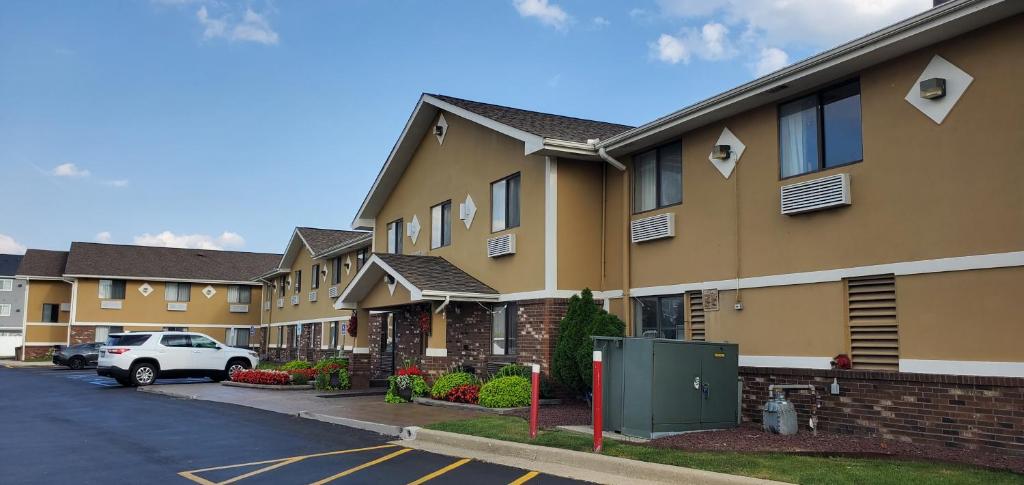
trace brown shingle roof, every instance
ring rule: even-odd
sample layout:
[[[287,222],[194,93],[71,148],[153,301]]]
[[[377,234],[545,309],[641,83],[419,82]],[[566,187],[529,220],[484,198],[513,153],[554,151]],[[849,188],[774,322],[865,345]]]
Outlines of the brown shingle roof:
[[[54,251],[48,250],[28,249],[21,261],[17,271],[18,275],[41,277],[61,277],[64,273],[69,253],[65,251]]]
[[[229,281],[236,282],[249,281],[276,266],[280,259],[280,254],[191,249],[73,242],[64,274],[119,277],[162,278],[201,281]]]
[[[431,94],[430,96],[506,125],[542,137],[575,142],[585,142],[595,138],[604,139],[633,128],[632,126],[537,112],[468,100],[443,95]]]
[[[328,229],[305,227],[297,227],[296,229],[315,254],[319,255],[331,249],[347,245],[355,242],[361,238],[367,238],[371,233],[364,231],[355,231]]]
[[[412,284],[421,290],[468,293],[496,294],[497,291],[478,280],[443,258],[437,256],[405,255],[386,253],[374,253],[378,258],[397,272]]]

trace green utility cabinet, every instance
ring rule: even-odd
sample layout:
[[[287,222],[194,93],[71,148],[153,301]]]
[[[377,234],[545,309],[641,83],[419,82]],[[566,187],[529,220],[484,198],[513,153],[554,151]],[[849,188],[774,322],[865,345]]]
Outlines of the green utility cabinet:
[[[650,439],[675,433],[697,430],[731,428],[738,425],[738,345],[728,343],[696,342],[664,339],[642,338],[594,337],[594,350],[602,351],[603,369],[602,381],[604,430],[631,436]]]

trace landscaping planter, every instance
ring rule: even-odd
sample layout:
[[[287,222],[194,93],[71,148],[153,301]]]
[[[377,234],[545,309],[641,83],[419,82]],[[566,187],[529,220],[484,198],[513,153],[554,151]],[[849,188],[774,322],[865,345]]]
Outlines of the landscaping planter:
[[[311,390],[315,387],[311,384],[297,385],[293,384],[287,385],[252,384],[228,381],[223,381],[221,384],[225,386],[258,389],[286,391],[303,390]]]

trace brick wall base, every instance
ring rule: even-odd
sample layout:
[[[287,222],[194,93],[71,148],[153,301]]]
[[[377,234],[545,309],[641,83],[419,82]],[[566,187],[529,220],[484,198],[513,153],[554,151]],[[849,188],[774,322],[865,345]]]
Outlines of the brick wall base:
[[[72,325],[70,332],[70,344],[75,345],[85,343],[90,343],[95,341],[96,328],[93,326]]]
[[[742,413],[744,421],[761,422],[762,407],[768,398],[767,387],[771,384],[814,384],[818,389],[821,405],[818,410],[819,430],[885,438],[909,442],[1024,456],[1024,378],[983,377],[863,371],[741,367],[740,372],[743,383]],[[792,392],[788,395],[797,409],[802,427],[806,427],[812,403],[810,394]],[[838,396],[830,395],[829,390],[832,380],[837,378],[841,391]]]
[[[48,354],[53,348],[52,346],[30,346],[26,347],[20,347],[16,349],[16,354],[23,360],[29,360],[42,358]]]

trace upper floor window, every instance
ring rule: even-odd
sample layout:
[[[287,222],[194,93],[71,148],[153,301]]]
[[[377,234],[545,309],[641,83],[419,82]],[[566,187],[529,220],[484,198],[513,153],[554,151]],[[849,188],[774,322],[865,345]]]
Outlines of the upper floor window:
[[[340,257],[336,257],[331,260],[332,285],[340,284],[341,280],[342,263]]]
[[[43,304],[41,318],[41,322],[50,323],[57,323],[59,320],[59,312],[60,304]]]
[[[301,290],[302,274],[302,270],[296,270],[293,277],[294,287],[294,293],[298,294]]]
[[[358,250],[356,254],[356,269],[357,271],[362,268],[367,259],[368,255],[368,248],[363,248]]]
[[[320,280],[321,264],[313,264],[311,273],[311,283],[310,288],[313,290],[318,289],[320,284]]]
[[[279,296],[284,297],[286,294],[286,285],[287,277],[282,275],[278,279],[277,285],[278,287],[278,292]]]
[[[251,303],[251,289],[249,286],[241,285],[229,285],[228,288],[227,298],[229,304],[247,304]]]
[[[12,308],[11,304],[0,304],[0,317],[7,317],[11,315],[11,308]]]
[[[119,280],[101,279],[99,282],[98,298],[103,299],[123,300],[125,297],[125,289],[126,285],[124,280]]]
[[[8,292],[13,290],[13,279],[5,278],[0,278],[0,291]]]
[[[780,105],[779,111],[780,174],[782,178],[790,177],[857,162],[862,160],[862,137],[860,95],[860,82],[856,80]]]
[[[447,246],[451,244],[451,200],[433,206],[431,210],[432,225],[431,244],[431,249]]]
[[[165,290],[165,300],[171,302],[189,302],[190,300],[191,283],[166,283]]]
[[[403,240],[403,235],[404,227],[402,218],[387,224],[387,252],[394,254],[402,254],[403,250],[402,246]]]
[[[492,233],[520,226],[520,195],[521,175],[517,173],[492,183],[491,188],[492,223]]]
[[[677,141],[639,154],[634,157],[634,213],[642,212],[682,203],[682,143]]]

